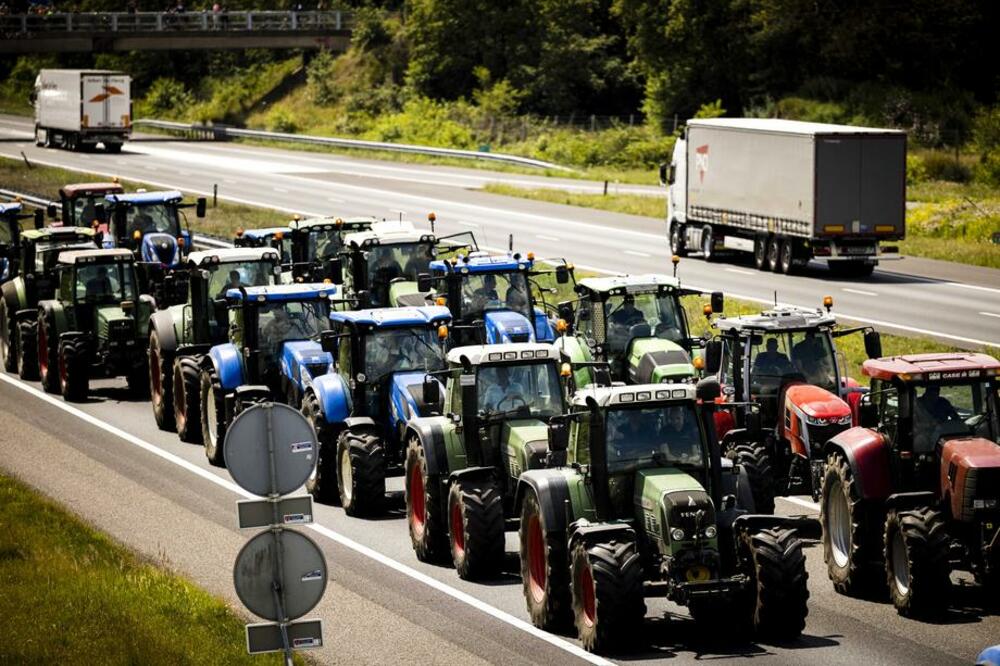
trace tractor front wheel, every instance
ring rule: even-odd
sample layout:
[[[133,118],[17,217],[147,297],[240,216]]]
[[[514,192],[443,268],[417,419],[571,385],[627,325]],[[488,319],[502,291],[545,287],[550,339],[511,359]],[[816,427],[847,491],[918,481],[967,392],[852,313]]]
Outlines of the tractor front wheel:
[[[171,431],[175,426],[174,422],[172,374],[172,360],[169,354],[163,352],[157,330],[153,330],[150,334],[148,348],[149,391],[155,422],[161,430]]]
[[[227,428],[225,406],[225,397],[214,370],[210,369],[201,371],[199,396],[200,400],[201,422],[202,435],[207,459],[213,466],[225,467],[224,450],[224,441]]]
[[[744,532],[739,535],[739,560],[750,581],[748,604],[750,623],[756,635],[761,637],[784,640],[795,638],[802,633],[808,613],[807,601],[809,597],[805,559],[800,540],[791,529],[768,529],[754,533]]]
[[[868,596],[879,587],[878,574],[882,560],[881,548],[872,530],[873,511],[861,497],[857,482],[847,460],[842,454],[835,453],[828,456],[820,492],[820,517],[824,555],[829,577],[839,593],[855,596]]]
[[[614,542],[598,544],[588,547],[582,542],[577,542],[573,548],[571,562],[572,590],[572,608],[579,638],[586,651],[603,652],[629,644],[629,638],[641,629],[646,610],[643,592],[643,573],[641,559],[633,542]]]
[[[86,345],[83,340],[73,339],[64,339],[59,343],[58,362],[58,368],[60,392],[65,400],[76,402],[85,400],[89,392],[89,367]]]
[[[17,371],[20,378],[27,380],[34,380],[38,378],[38,365],[37,320],[28,319],[18,322],[16,331],[17,341]]]
[[[179,438],[185,442],[197,444],[202,442],[200,402],[200,371],[197,357],[182,356],[174,361],[172,375],[173,418]]]
[[[891,600],[901,615],[915,617],[930,617],[940,613],[946,608],[950,590],[949,540],[946,522],[941,513],[930,508],[922,508],[908,511],[890,510],[886,521],[884,535],[886,575]]]
[[[446,526],[441,511],[441,485],[438,477],[429,473],[425,452],[418,437],[414,434],[408,441],[405,466],[406,477],[405,484],[405,493],[408,525],[412,545],[419,560],[427,562],[438,562],[445,558],[447,550],[447,539]]]
[[[774,514],[775,505],[774,474],[770,456],[765,446],[757,443],[741,443],[731,447],[727,452],[727,456],[736,464],[741,465],[746,472],[754,502],[754,513],[767,514]]]
[[[42,314],[39,318],[37,339],[39,374],[42,386],[46,392],[57,394],[60,390],[60,385],[58,367],[59,350],[58,343],[58,336],[53,319],[50,315]]]
[[[521,572],[523,591],[530,617],[535,626],[550,631],[559,631],[568,627],[572,621],[568,558],[565,535],[547,530],[538,499],[534,492],[529,492],[524,499],[521,510],[519,531]]]
[[[310,389],[303,398],[301,410],[308,421],[312,424],[317,435],[318,444],[317,463],[306,482],[306,490],[313,496],[316,501],[328,504],[337,504],[340,500],[336,470],[336,460],[337,440],[326,426],[316,396]]]
[[[476,482],[458,480],[450,486],[448,501],[450,550],[455,568],[461,578],[467,580],[483,579],[498,576],[502,569],[505,552],[505,525],[501,493],[493,481]]]
[[[374,432],[344,430],[338,439],[337,446],[337,483],[341,504],[348,515],[354,516],[377,515],[382,509],[385,497],[385,449],[381,438]]]

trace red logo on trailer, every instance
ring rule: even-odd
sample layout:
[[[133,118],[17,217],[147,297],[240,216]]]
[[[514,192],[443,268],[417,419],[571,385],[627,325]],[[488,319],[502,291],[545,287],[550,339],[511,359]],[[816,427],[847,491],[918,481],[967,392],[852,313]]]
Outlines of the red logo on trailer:
[[[91,103],[102,102],[115,95],[124,95],[123,91],[113,86],[103,86],[104,92],[97,95],[88,101]]]
[[[703,183],[705,174],[708,170],[708,160],[709,146],[706,144],[696,148],[696,169],[698,170],[699,174],[700,183]]]

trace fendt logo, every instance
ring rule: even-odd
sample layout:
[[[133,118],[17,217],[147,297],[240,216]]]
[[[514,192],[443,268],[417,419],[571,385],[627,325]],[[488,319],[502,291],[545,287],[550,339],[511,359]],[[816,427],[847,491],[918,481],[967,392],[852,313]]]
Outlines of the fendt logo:
[[[696,168],[699,174],[700,183],[703,183],[705,174],[708,170],[709,160],[709,146],[706,144],[696,148]]]
[[[104,92],[97,95],[88,101],[92,103],[102,102],[116,95],[124,95],[123,91],[113,86],[107,85],[103,87]]]

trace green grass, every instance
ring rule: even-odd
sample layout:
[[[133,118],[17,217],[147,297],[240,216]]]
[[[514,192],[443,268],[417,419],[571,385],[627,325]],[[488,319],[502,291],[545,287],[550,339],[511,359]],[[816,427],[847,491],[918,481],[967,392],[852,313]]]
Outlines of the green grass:
[[[552,203],[592,208],[613,212],[647,217],[664,218],[666,209],[665,197],[637,195],[611,194],[607,195],[575,193],[543,188],[529,189],[500,184],[487,184],[483,189],[487,192],[501,195],[524,198]]]
[[[184,579],[146,561],[15,480],[0,473],[0,609],[0,663],[71,664],[127,664],[170,665],[183,663],[252,664],[282,663],[276,655],[252,658],[246,654],[243,623],[225,604]]]

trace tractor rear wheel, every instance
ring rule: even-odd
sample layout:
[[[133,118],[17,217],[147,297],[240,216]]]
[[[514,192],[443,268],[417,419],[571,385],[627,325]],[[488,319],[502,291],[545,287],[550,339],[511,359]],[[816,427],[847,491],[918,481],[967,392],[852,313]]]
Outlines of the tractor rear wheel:
[[[346,513],[351,516],[368,516],[378,514],[383,508],[385,496],[385,450],[383,441],[379,435],[370,431],[356,431],[346,430],[340,434],[337,444],[337,485],[341,503]]]
[[[225,467],[224,450],[224,441],[227,428],[224,395],[213,368],[200,372],[200,389],[199,393],[202,435],[207,459],[213,466]]]
[[[520,556],[523,591],[530,617],[534,626],[550,631],[560,631],[571,625],[572,618],[567,547],[564,535],[549,531],[545,525],[538,498],[533,491],[529,491],[523,501],[520,517]]]
[[[15,325],[5,299],[0,299],[0,356],[2,356],[3,367],[5,371],[12,372],[16,370],[17,366],[17,349],[18,349]]]
[[[58,366],[59,351],[58,342],[58,336],[53,319],[52,314],[41,314],[39,318],[37,342],[39,372],[41,383],[45,391],[52,393],[58,393],[60,389]]]
[[[89,366],[86,345],[83,340],[75,339],[65,339],[59,342],[58,363],[58,369],[60,392],[65,400],[76,402],[85,400],[89,392]]]
[[[741,465],[746,472],[754,502],[754,513],[774,514],[775,505],[774,474],[770,456],[765,446],[757,443],[742,443],[731,447],[726,454],[736,464]]]
[[[169,354],[162,350],[159,333],[154,329],[150,334],[148,348],[148,365],[149,375],[148,379],[151,403],[156,423],[161,430],[169,431],[174,429],[173,388],[172,376],[173,364]]]
[[[751,626],[757,636],[785,640],[797,637],[802,633],[808,613],[807,601],[809,597],[805,559],[801,542],[792,529],[767,529],[756,533],[742,532],[739,536],[738,552],[742,571],[749,576],[750,584],[747,609],[750,613]]]
[[[418,437],[414,435],[408,439],[405,468],[406,475],[405,492],[408,525],[412,545],[419,560],[426,562],[440,562],[447,556],[447,538],[445,517],[441,515],[441,487],[439,478],[429,473],[424,449]]]
[[[941,614],[947,606],[947,602],[950,592],[950,579],[949,540],[946,521],[939,511],[925,507],[909,511],[891,510],[886,519],[884,537],[886,574],[890,597],[900,615],[916,617],[929,617]]]
[[[200,370],[197,357],[182,356],[174,360],[171,380],[172,386],[173,418],[179,438],[185,442],[197,444],[202,442],[200,402]]]
[[[17,369],[19,377],[26,380],[33,380],[38,378],[38,363],[37,320],[28,319],[18,322],[16,331],[17,339]]]
[[[450,549],[454,566],[462,579],[473,580],[499,576],[502,569],[505,553],[505,524],[501,494],[494,481],[466,481],[458,480],[450,486],[448,501]]]
[[[853,596],[869,596],[880,586],[878,573],[882,563],[881,543],[874,536],[872,525],[874,511],[861,497],[857,482],[847,460],[842,454],[833,453],[827,459],[820,492],[820,517],[824,555],[830,578],[838,592]]]
[[[643,592],[643,573],[641,559],[633,542],[614,542],[598,544],[587,547],[585,543],[579,541],[573,548],[571,560],[572,592],[572,608],[579,638],[586,651],[601,652],[628,645],[632,636],[641,629],[646,610]]]
[[[336,465],[337,439],[324,422],[317,397],[310,389],[303,397],[301,411],[308,421],[312,424],[317,435],[318,444],[317,463],[306,483],[306,490],[313,496],[316,501],[328,504],[339,504],[340,498],[337,480]]]

